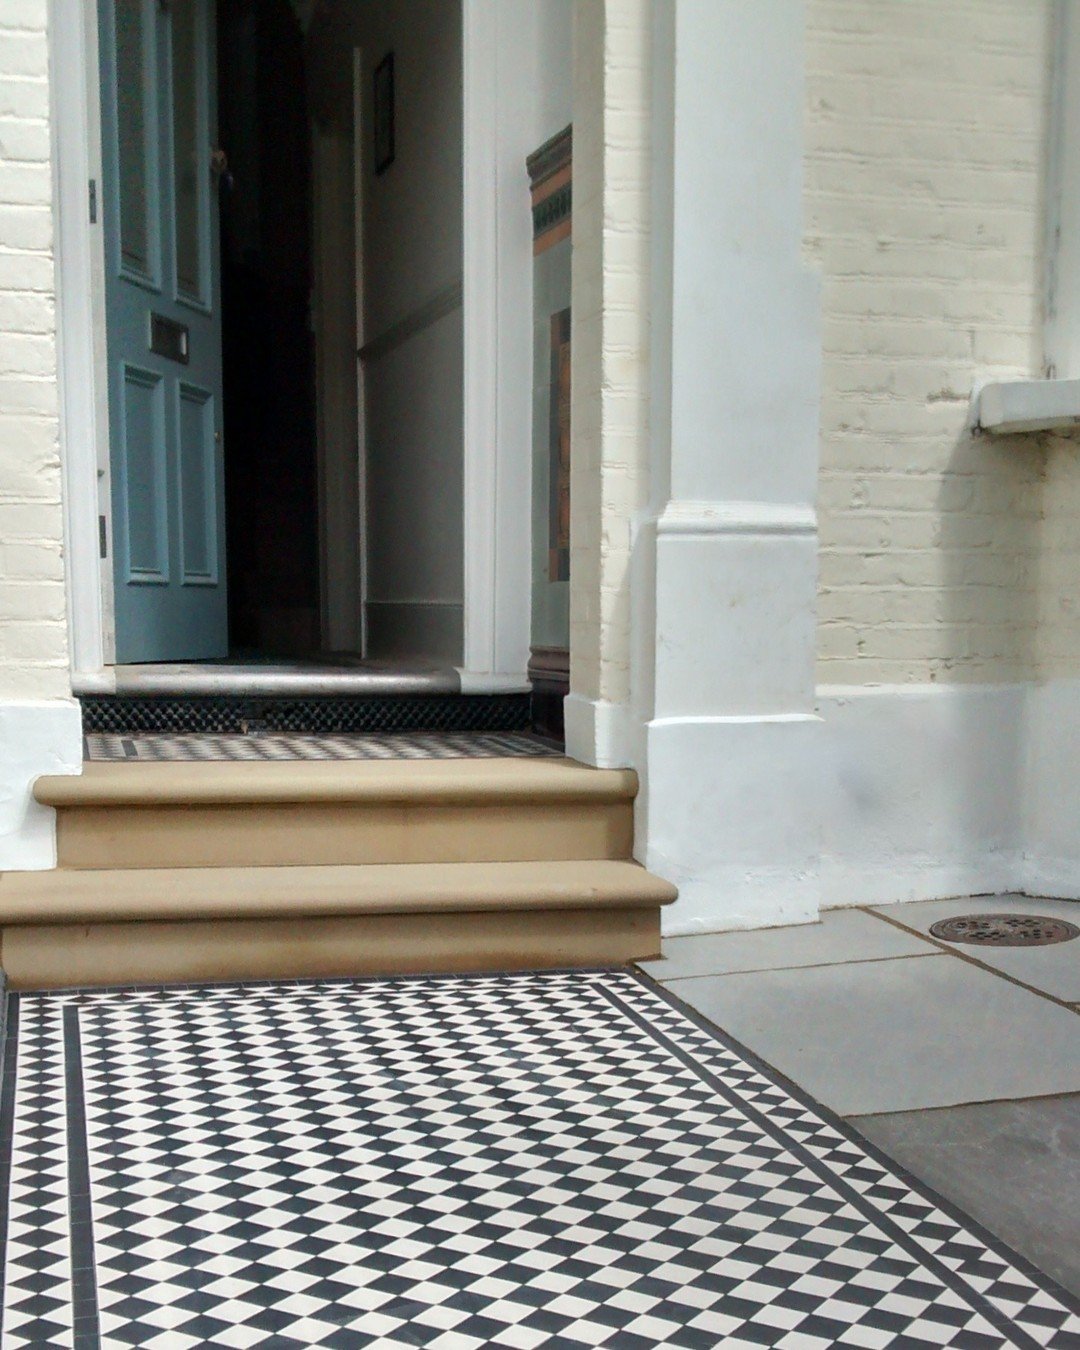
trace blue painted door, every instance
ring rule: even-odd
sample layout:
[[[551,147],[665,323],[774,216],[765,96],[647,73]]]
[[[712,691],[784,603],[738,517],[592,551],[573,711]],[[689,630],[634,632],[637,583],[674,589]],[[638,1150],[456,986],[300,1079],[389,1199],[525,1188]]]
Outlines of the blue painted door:
[[[214,0],[99,0],[103,147],[103,221],[105,229],[116,654],[118,663],[194,659],[228,654],[224,535],[218,203],[213,147],[216,133]]]

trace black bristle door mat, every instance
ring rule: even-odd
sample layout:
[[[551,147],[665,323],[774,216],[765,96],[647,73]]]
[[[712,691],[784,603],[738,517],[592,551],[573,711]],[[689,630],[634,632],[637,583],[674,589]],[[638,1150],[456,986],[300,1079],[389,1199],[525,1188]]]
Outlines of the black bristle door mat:
[[[465,731],[510,732],[526,730],[530,724],[530,703],[528,694],[463,695],[336,697],[304,698],[89,696],[81,699],[83,733],[197,733],[220,734],[273,733],[312,734]]]

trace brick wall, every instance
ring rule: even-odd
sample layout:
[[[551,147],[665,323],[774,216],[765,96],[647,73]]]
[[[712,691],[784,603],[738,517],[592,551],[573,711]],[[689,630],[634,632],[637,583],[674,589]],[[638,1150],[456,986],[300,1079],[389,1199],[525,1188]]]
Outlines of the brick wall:
[[[630,521],[647,494],[650,81],[650,0],[578,0],[575,9],[573,339],[573,428],[571,575],[571,687],[575,693],[615,704],[629,697],[630,631]]]
[[[1003,442],[971,437],[965,428],[972,379],[1031,375],[1039,370],[1043,168],[1049,70],[1049,4],[1008,0],[809,0],[806,247],[823,269],[824,299],[819,676],[823,683],[878,683],[941,680],[1009,680],[1034,674],[1037,658],[1041,490],[1046,454],[1034,437]]]
[[[45,0],[0,0],[0,697],[45,698],[69,694],[58,441],[48,67]]]

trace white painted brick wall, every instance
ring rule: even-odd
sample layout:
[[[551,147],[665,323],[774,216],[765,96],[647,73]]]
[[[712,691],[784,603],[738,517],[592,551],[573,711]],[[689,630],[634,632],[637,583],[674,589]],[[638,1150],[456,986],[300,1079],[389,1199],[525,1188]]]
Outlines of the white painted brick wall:
[[[650,0],[577,0],[575,11],[575,64],[573,393],[574,457],[572,469],[571,608],[572,692],[617,704],[629,697],[630,602],[630,521],[647,494],[649,218],[650,170]]]
[[[1049,5],[1043,0],[809,0],[806,251],[822,266],[824,287],[819,678],[826,684],[943,680],[1008,680],[1033,675],[1038,658],[1040,514],[1045,452],[1031,437],[1004,443],[967,435],[965,421],[973,379],[1030,375],[1039,365],[1042,178],[1049,77]]]
[[[45,0],[0,0],[0,698],[45,698],[69,695],[58,441],[52,203],[52,170],[50,157],[48,62]]]
[[[1041,534],[1039,636],[1040,675],[1047,679],[1080,679],[1080,437],[1050,436],[1047,447]]]

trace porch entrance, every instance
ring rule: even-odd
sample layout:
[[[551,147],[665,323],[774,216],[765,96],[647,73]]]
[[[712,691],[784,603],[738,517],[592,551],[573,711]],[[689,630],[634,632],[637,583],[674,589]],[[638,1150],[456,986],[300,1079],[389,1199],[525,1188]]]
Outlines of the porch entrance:
[[[111,484],[102,541],[111,558],[116,663],[324,661],[463,663],[462,54],[460,6],[414,0],[379,6],[275,0],[99,0],[99,33]]]

